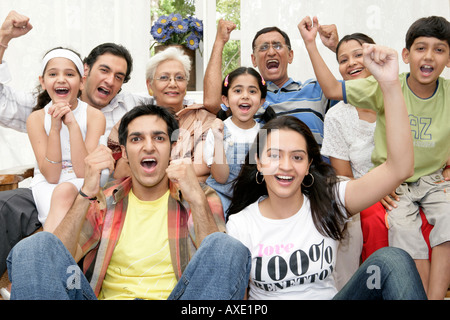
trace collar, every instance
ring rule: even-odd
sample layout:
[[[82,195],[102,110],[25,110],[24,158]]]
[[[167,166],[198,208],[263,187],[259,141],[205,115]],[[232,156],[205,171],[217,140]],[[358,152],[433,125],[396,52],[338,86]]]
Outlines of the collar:
[[[295,81],[291,78],[288,79],[288,80],[281,88],[276,85],[276,84],[271,81],[268,81],[267,84],[268,90],[271,91],[280,90],[278,89],[286,88],[292,84],[294,84],[301,87],[302,85],[302,83],[298,81]]]
[[[132,177],[127,177],[118,181],[114,181],[110,184],[106,186],[103,192],[106,198],[112,197],[114,203],[117,203],[123,200],[129,193],[132,187]],[[169,182],[170,196],[177,201],[181,201],[182,197],[180,189],[175,186],[170,180]]]

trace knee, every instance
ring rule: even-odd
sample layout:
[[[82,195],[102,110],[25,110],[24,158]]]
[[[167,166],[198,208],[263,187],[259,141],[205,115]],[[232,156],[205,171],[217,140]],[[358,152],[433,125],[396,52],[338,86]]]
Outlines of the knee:
[[[204,239],[201,246],[207,247],[210,252],[209,257],[215,256],[223,262],[228,259],[237,262],[239,261],[245,263],[251,262],[251,255],[247,247],[243,245],[240,241],[224,233],[218,232],[211,234]]]
[[[75,185],[71,183],[67,182],[66,183],[62,183],[57,186],[54,190],[52,195],[52,199],[54,198],[63,199],[67,199],[71,198],[75,195],[76,195],[78,191]]]
[[[60,242],[58,238],[54,235],[50,233],[46,232],[39,232],[18,242],[13,248],[10,253],[7,260],[10,264],[14,261],[30,261],[30,258],[35,257],[42,257],[47,255],[53,251],[48,248],[53,248],[57,246]]]
[[[399,248],[393,247],[384,247],[374,252],[366,261],[370,264],[372,264],[386,267],[390,270],[397,269],[407,270],[411,267],[415,267],[415,263],[411,256],[404,250]]]

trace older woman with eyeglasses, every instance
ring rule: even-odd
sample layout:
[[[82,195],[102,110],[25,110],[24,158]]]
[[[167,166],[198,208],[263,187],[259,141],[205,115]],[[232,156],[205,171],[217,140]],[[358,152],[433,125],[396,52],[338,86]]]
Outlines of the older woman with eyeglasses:
[[[205,109],[203,105],[191,104],[185,99],[191,66],[189,57],[183,53],[181,49],[174,47],[170,47],[156,54],[149,60],[146,70],[146,79],[147,87],[154,100],[153,103],[171,109],[176,116],[179,122],[180,130],[178,140],[172,152],[172,159],[187,158],[191,157],[198,180],[204,182],[209,175],[209,168],[202,162],[202,143],[207,132],[216,116]],[[112,130],[108,140],[108,146],[113,150],[114,156],[117,160],[114,175],[116,179],[127,176],[129,172],[128,164],[121,160],[121,151],[118,139],[118,132],[119,122]]]

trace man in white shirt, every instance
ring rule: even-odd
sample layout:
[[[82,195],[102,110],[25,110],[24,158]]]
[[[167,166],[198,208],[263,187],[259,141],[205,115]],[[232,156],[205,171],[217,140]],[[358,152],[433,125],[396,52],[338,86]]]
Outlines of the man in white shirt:
[[[132,70],[132,58],[127,49],[122,46],[111,43],[104,43],[93,49],[84,61],[86,78],[80,99],[101,110],[106,118],[106,128],[105,135],[109,135],[110,130],[122,117],[128,111],[147,98],[141,96],[124,93],[119,93],[123,84],[129,81]],[[26,35],[32,28],[29,18],[11,10],[0,29],[0,125],[8,127],[26,133],[26,120],[36,103],[36,97],[31,93],[17,92],[4,84],[11,79],[7,64],[2,60],[11,40]],[[0,276],[6,271],[6,257],[13,246],[24,237],[28,236],[40,227],[37,217],[37,212],[31,190],[27,188],[20,188],[15,190],[0,192]]]

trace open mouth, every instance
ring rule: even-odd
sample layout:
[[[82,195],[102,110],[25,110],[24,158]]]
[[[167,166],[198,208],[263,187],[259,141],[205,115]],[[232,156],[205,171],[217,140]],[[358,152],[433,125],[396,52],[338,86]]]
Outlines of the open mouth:
[[[240,106],[239,104],[239,108],[242,112],[246,113],[249,112],[250,108],[251,110],[251,105],[247,104],[241,104]]]
[[[427,75],[431,74],[434,70],[433,66],[425,65],[420,68],[420,69],[423,74]]]
[[[157,166],[157,162],[156,159],[143,159],[141,162],[141,166],[147,171],[151,171]]]
[[[112,92],[104,87],[100,87],[97,89],[100,94],[106,96],[107,96]]]
[[[268,60],[266,64],[267,69],[276,69],[278,68],[280,63],[278,62],[280,61],[276,60],[272,59],[274,60]]]
[[[365,69],[361,68],[356,69],[352,70],[349,72],[349,75],[354,76],[358,75]]]
[[[275,176],[275,177],[278,181],[283,182],[289,182],[293,181],[293,177],[292,176],[276,175]]]
[[[65,96],[65,95],[69,94],[70,90],[67,88],[56,88],[55,91],[56,94],[61,96]]]

